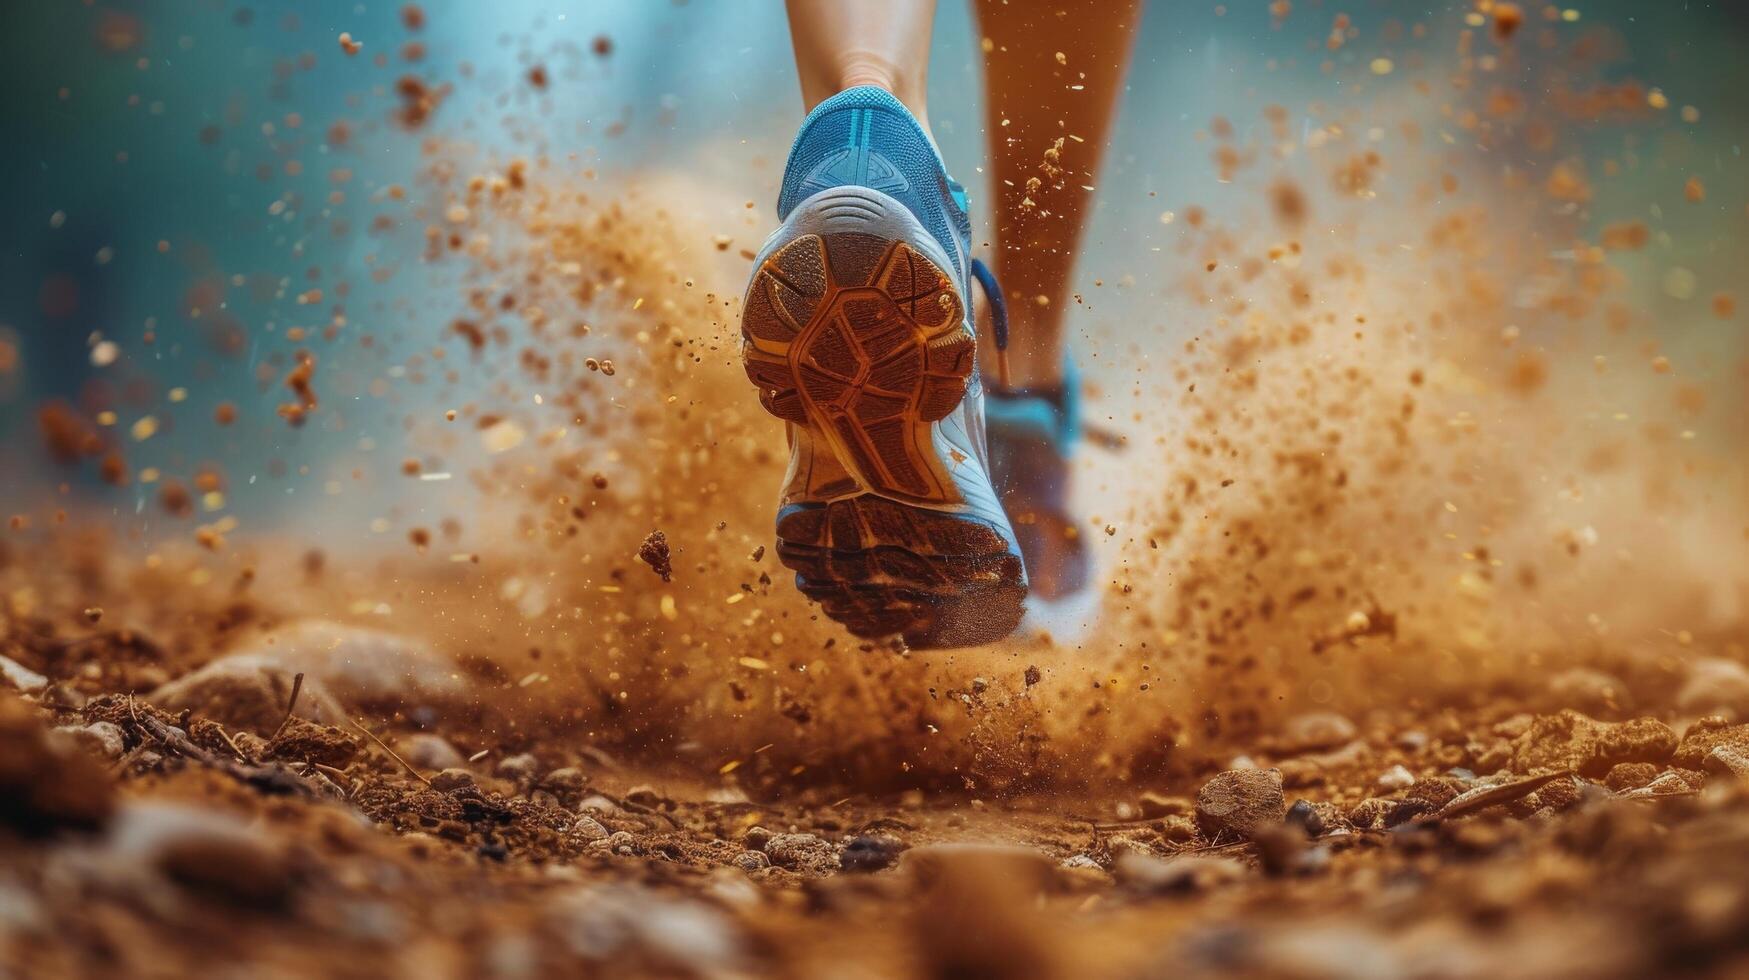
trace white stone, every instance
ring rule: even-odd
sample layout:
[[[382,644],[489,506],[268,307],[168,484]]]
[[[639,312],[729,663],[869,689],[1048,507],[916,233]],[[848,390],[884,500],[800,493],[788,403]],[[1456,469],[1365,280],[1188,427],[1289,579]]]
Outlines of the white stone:
[[[1402,765],[1395,765],[1378,777],[1377,785],[1384,790],[1391,791],[1405,789],[1415,784],[1416,780],[1413,774]]]
[[[0,677],[7,685],[25,693],[33,693],[43,690],[49,683],[48,678],[7,657],[0,655]]]
[[[1749,720],[1749,668],[1735,661],[1719,658],[1704,658],[1691,663],[1687,677],[1677,695],[1677,707],[1686,714],[1706,714],[1724,711],[1732,714],[1736,720]]]

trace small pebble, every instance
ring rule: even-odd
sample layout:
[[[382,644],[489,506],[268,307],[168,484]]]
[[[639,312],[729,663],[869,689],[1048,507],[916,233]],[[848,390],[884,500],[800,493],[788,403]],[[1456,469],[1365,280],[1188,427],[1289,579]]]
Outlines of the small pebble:
[[[451,792],[475,786],[475,779],[472,773],[464,769],[458,768],[449,768],[438,773],[429,780],[432,788],[441,792]]]
[[[1378,777],[1377,784],[1380,788],[1389,791],[1394,791],[1408,788],[1414,784],[1416,780],[1413,774],[1401,764],[1392,767]]]
[[[763,852],[756,850],[747,850],[736,855],[732,860],[734,866],[746,872],[752,872],[770,867],[770,860]]]

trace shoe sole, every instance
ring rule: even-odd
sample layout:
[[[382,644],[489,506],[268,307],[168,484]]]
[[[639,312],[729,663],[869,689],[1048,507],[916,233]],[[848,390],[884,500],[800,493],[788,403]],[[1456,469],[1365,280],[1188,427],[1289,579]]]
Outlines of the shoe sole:
[[[963,299],[942,267],[905,239],[855,227],[878,226],[884,217],[879,195],[849,188],[816,196],[799,218],[823,230],[797,234],[762,258],[747,291],[742,320],[744,365],[767,411],[793,425],[791,474],[777,525],[779,559],[797,573],[798,587],[857,636],[903,635],[914,647],[984,643],[1009,633],[1020,620],[1026,588],[1022,563],[998,528],[973,513],[948,471],[966,458],[953,449],[945,462],[935,449],[934,427],[963,401],[975,364],[975,342],[965,320]]]

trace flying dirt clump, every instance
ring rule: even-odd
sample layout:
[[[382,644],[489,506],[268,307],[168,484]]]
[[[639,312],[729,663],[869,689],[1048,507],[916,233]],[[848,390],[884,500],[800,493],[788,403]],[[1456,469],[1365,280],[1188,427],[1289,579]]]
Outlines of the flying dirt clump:
[[[660,530],[653,530],[638,547],[638,558],[648,564],[664,583],[671,581],[673,571],[669,545],[665,534]]]
[[[294,428],[302,426],[310,413],[318,407],[318,400],[313,387],[313,379],[316,365],[314,356],[306,351],[299,351],[296,357],[296,366],[289,371],[284,380],[283,385],[294,394],[297,400],[293,402],[283,403],[277,409],[278,414]]]

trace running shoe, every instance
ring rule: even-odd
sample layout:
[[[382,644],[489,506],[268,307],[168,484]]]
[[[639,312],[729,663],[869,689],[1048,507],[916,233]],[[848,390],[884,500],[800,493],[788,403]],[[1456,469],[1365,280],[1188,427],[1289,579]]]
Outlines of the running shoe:
[[[915,649],[988,643],[1012,633],[1023,613],[1028,584],[1018,543],[991,482],[971,304],[970,228],[964,189],[950,178],[935,146],[905,106],[884,89],[857,86],[822,102],[804,121],[790,154],[778,203],[779,226],[757,256],[743,309],[741,353],[765,409],[785,422],[791,456],[777,515],[777,554],[796,574],[798,588],[856,635],[871,638],[898,636]]]
[[[1028,568],[1032,594],[1047,603],[1072,597],[1087,588],[1091,577],[1091,561],[1080,523],[1072,516],[1069,506],[1071,454],[1081,438],[1078,385],[1071,365],[1061,383],[1050,387],[990,390],[986,405],[991,471],[1002,502],[1014,528]]]

